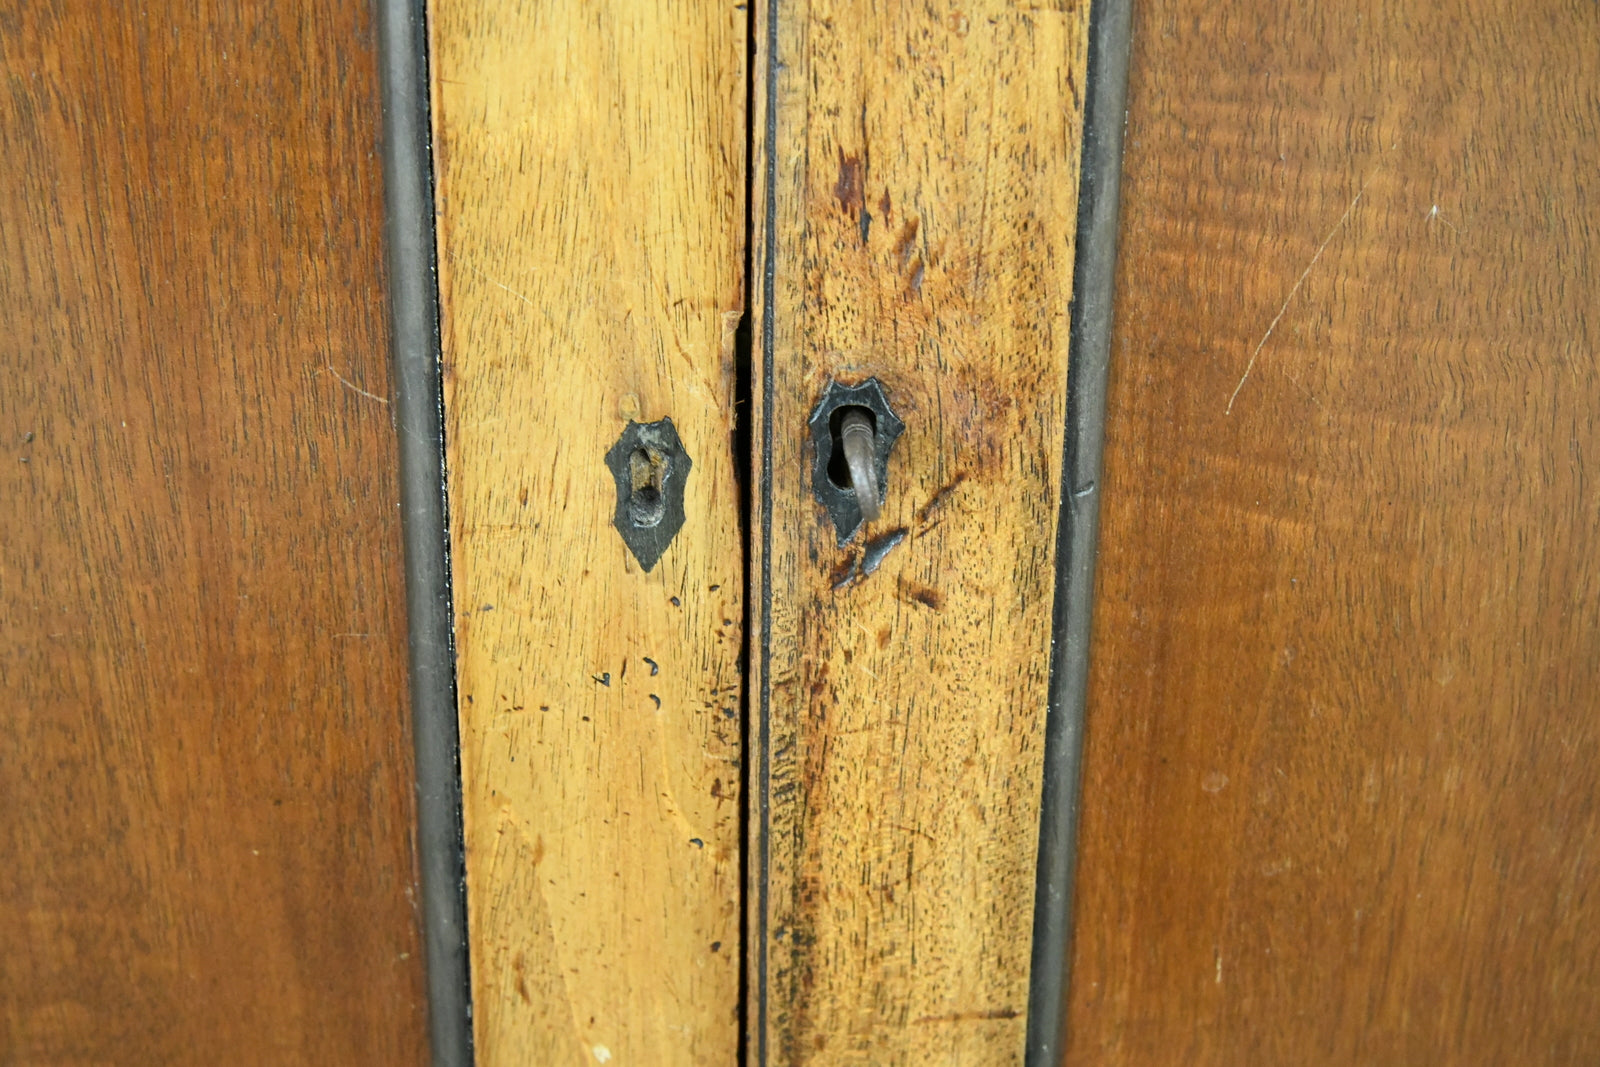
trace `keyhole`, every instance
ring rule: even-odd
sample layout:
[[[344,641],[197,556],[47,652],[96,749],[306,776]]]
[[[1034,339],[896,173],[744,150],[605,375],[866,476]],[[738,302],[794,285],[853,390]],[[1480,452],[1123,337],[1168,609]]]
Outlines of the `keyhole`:
[[[664,455],[645,448],[636,448],[629,456],[630,491],[628,503],[628,512],[631,522],[638,527],[655,527],[662,521],[665,513],[665,498],[662,487],[669,467]]]
[[[830,481],[839,489],[853,492],[863,518],[867,521],[875,521],[879,514],[879,490],[877,480],[876,417],[868,407],[844,404],[830,415],[831,449],[827,471]]]
[[[842,435],[843,423],[847,414],[853,414],[858,418],[864,418],[869,427],[874,427],[875,419],[871,411],[864,407],[849,405],[839,407],[832,412],[829,419],[831,446],[827,471],[830,481],[841,490],[852,490],[854,486]]]

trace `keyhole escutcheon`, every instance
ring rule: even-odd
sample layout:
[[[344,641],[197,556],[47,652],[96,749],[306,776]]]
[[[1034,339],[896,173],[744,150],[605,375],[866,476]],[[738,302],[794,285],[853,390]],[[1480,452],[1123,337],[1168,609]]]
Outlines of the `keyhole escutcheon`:
[[[888,462],[894,445],[905,426],[891,409],[885,389],[876,377],[853,386],[830,381],[809,420],[814,445],[813,492],[834,523],[838,544],[845,545],[864,523],[876,522],[889,495]]]

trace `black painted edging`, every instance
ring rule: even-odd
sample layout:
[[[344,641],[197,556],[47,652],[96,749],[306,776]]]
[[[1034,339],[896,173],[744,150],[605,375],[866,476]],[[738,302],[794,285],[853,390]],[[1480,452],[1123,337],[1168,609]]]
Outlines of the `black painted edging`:
[[[432,1063],[437,1067],[470,1067],[472,1060],[459,750],[445,468],[439,305],[434,220],[426,16],[424,0],[379,0],[376,6],[383,120],[383,167],[395,394],[394,413],[398,442],[418,811],[417,840]]]
[[[1026,1052],[1027,1067],[1057,1067],[1063,1056],[1072,928],[1072,901],[1099,506],[1099,492],[1110,346],[1120,180],[1131,28],[1131,0],[1095,0],[1091,9],[1086,101],[1067,386],[1067,416],[1052,639]]]
[[[756,914],[747,934],[754,940],[754,1006],[746,1005],[747,1023],[755,1032],[747,1036],[743,1061],[761,1067],[768,1065],[769,967],[768,939],[770,915],[772,742],[771,737],[772,518],[773,512],[772,463],[775,354],[776,202],[779,61],[779,0],[769,0],[765,6],[765,66],[759,73],[765,95],[762,212],[763,238],[760,246],[762,281],[759,333],[762,393],[760,427],[761,450],[757,478],[758,509],[754,516],[761,538],[759,599],[760,625],[760,686],[756,721],[750,732],[758,736],[754,763],[758,837],[756,867]],[[747,236],[755,250],[755,233]]]

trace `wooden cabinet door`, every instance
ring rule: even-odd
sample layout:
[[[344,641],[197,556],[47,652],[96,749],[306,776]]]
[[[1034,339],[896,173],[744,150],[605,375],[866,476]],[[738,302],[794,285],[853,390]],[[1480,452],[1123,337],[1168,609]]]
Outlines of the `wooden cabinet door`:
[[[1089,693],[1067,1062],[1107,1064],[1591,1063],[1600,1055],[1600,903],[1593,872],[1600,850],[1600,504],[1594,473],[1600,450],[1600,237],[1595,206],[1600,22],[1593,4],[1472,2],[1292,5],[1241,0],[1205,5],[1150,0],[1135,7],[1092,681]]]
[[[496,6],[440,0],[431,19],[440,262],[475,1036],[480,1061],[711,1063],[748,1062],[1011,1063],[1024,1057],[1054,605],[1088,8],[1020,12],[1000,3],[942,11],[825,4],[721,8],[696,3]],[[873,384],[905,428],[880,472],[883,515],[858,530],[839,527],[816,496],[813,410],[829,390]],[[626,536],[631,486],[616,487],[618,457],[668,420],[687,460],[681,529],[644,555]]]
[[[378,15],[351,3],[120,8],[0,2],[0,204],[0,782],[0,1062],[418,1064],[489,1064],[874,1065],[1590,1062],[1600,1056],[1600,952],[1591,873],[1600,836],[1600,496],[1594,487],[1600,75],[1594,5],[1500,0],[1038,2],[381,0]]]
[[[412,765],[406,678],[406,628],[385,304],[377,65],[367,4],[253,0],[216,6],[18,2],[0,9],[0,593],[0,1062],[11,1064],[416,1064],[424,1061],[426,1014],[414,886]]]
[[[440,0],[431,19],[441,280],[475,1036],[482,1062],[731,1062],[772,1063],[1014,1063],[1024,1058],[1051,664],[1089,8],[1020,11],[1000,3],[945,10],[817,3],[734,9],[693,3],[497,6]],[[830,391],[872,386],[904,430],[881,466],[883,515],[855,530],[818,501],[816,407]],[[667,419],[688,460],[682,522],[657,559],[626,540],[628,492],[614,486],[616,451]]]

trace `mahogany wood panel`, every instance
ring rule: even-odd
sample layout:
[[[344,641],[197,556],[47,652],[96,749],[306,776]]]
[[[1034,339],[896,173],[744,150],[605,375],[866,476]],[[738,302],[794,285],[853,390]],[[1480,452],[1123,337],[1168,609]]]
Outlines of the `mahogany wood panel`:
[[[510,6],[483,0],[436,0],[431,21],[439,177],[438,194],[474,1025],[479,1064],[733,1064],[738,1054],[743,571],[734,453],[735,333],[742,309],[747,13],[728,3],[545,0]],[[605,456],[630,424],[670,418],[693,464],[684,484],[686,521],[654,567],[646,572],[612,524],[618,496]]]
[[[876,4],[861,0],[783,2],[758,8],[756,247],[756,511],[753,538],[756,640],[752,657],[751,1054],[755,1064],[1020,1064],[1025,1032],[1050,640],[1087,35],[1087,4]],[[812,491],[808,418],[831,377],[848,384],[877,377],[906,428],[891,457],[883,516],[842,547]]]
[[[33,1],[0,3],[0,205],[0,838],[0,1061],[19,1064],[410,1064],[426,1056],[420,956],[413,908],[412,789],[394,444],[388,411],[375,65],[368,5],[287,0],[144,6]]]
[[[1599,231],[1595,190],[1600,167],[1600,9],[1588,3],[1469,0],[1287,4],[1258,0],[1197,4],[1150,0],[1136,4],[1123,217],[1076,906],[1068,1062],[1102,1064],[1591,1063],[1600,1052],[1600,549]]]

